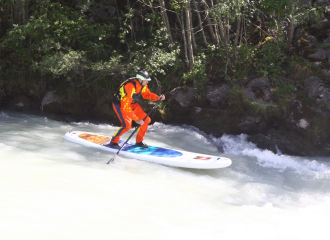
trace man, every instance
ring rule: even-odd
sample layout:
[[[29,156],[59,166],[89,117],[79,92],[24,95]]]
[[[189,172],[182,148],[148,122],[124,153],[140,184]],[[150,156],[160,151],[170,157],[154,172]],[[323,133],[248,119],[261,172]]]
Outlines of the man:
[[[120,147],[118,144],[121,136],[126,132],[132,127],[132,120],[140,125],[136,138],[136,145],[140,147],[146,148],[149,146],[143,142],[148,126],[151,120],[148,116],[143,122],[143,120],[147,115],[142,108],[137,102],[141,95],[144,99],[148,99],[153,101],[162,100],[166,100],[164,95],[159,96],[151,92],[148,87],[148,84],[151,80],[147,72],[143,70],[138,72],[135,78],[128,79],[122,83],[119,87],[117,91],[114,95],[113,102],[113,108],[117,115],[122,125],[113,136],[111,141],[109,145],[115,148],[119,149]]]

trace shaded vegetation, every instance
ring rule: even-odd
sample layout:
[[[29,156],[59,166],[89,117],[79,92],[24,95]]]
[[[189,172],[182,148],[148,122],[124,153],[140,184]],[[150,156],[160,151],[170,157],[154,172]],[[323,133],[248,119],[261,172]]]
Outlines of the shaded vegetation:
[[[37,79],[54,88],[61,88],[71,92],[87,89],[93,94],[112,92],[118,85],[118,82],[134,75],[139,69],[146,69],[154,78],[153,87],[163,92],[181,85],[192,85],[197,89],[195,97],[200,98],[204,93],[204,86],[209,83],[228,82],[233,88],[228,100],[230,105],[242,101],[242,108],[246,108],[246,100],[239,89],[246,84],[250,75],[273,77],[279,79],[272,83],[280,89],[292,84],[288,79],[298,80],[317,72],[318,68],[312,63],[304,61],[302,52],[299,44],[302,40],[294,35],[296,29],[310,28],[323,19],[325,12],[325,5],[307,5],[298,0],[260,0],[256,1],[246,0],[131,0],[124,1],[106,0],[72,0],[63,1],[44,0],[1,0],[0,12],[0,98],[13,95],[21,88]],[[274,106],[253,105],[255,112],[269,113],[278,111]],[[328,37],[328,32],[319,31],[318,38]],[[291,93],[285,93],[282,97],[278,97],[280,103]]]

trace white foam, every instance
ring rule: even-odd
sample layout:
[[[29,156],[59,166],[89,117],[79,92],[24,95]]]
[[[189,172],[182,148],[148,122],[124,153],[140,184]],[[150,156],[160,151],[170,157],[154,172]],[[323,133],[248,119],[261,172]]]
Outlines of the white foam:
[[[246,136],[232,136],[226,135],[221,138],[211,138],[193,128],[186,126],[174,126],[159,124],[152,126],[146,137],[146,142],[156,145],[161,144],[176,148],[186,148],[185,144],[198,151],[216,151],[214,145],[223,146],[226,154],[230,154],[234,164],[226,169],[210,170],[191,170],[169,167],[122,157],[117,157],[115,164],[105,164],[112,155],[106,152],[98,151],[68,142],[63,137],[64,133],[71,130],[82,130],[110,135],[118,128],[108,125],[100,125],[85,123],[73,124],[61,123],[37,117],[33,119],[17,114],[14,121],[0,121],[1,136],[0,143],[0,230],[2,239],[82,239],[144,239],[224,239],[228,240],[241,239],[254,240],[275,239],[288,240],[297,239],[302,240],[321,239],[328,234],[327,225],[330,219],[330,207],[328,165],[313,159],[288,156],[279,156],[268,151],[258,149],[255,145],[246,141]]]
[[[4,113],[5,112],[1,111],[0,116],[2,118],[9,118],[8,114]]]

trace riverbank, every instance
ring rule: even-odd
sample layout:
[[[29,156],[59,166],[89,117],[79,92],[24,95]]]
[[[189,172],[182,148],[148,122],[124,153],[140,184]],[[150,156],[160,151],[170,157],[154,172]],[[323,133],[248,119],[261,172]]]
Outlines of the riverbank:
[[[283,89],[273,88],[269,79],[265,78],[251,79],[245,88],[233,89],[226,83],[207,87],[205,95],[197,100],[194,87],[180,87],[166,93],[166,101],[151,114],[151,120],[168,124],[185,124],[193,126],[207,134],[211,134],[216,137],[220,137],[224,134],[238,135],[247,133],[248,139],[262,149],[267,149],[275,153],[280,153],[298,156],[330,156],[330,133],[329,129],[330,107],[330,88],[326,87],[323,80],[316,77],[305,78],[304,85],[300,87],[290,86]],[[0,105],[5,109],[23,112],[32,112],[41,115],[46,115],[60,121],[75,122],[84,120],[110,123],[119,126],[119,122],[111,106],[111,95],[100,96],[98,101],[94,98],[86,98],[82,101],[79,93],[73,96],[69,96],[53,91],[49,91],[40,99],[33,99],[23,95],[10,99]],[[155,104],[146,100],[139,101],[147,113]]]

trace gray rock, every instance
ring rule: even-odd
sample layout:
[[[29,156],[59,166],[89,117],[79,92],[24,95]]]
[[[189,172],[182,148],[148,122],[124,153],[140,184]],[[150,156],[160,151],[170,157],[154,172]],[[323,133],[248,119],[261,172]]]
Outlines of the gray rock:
[[[275,143],[268,137],[264,135],[260,134],[255,135],[249,136],[248,136],[247,140],[257,145],[257,147],[261,149],[266,150],[266,149],[276,154],[278,153]]]
[[[321,61],[326,59],[327,57],[327,55],[324,49],[320,48],[317,48],[315,53],[311,54],[307,56],[310,59],[317,60]]]
[[[227,84],[223,84],[221,85],[211,86],[207,86],[206,89],[206,97],[207,99],[213,107],[218,107],[221,102],[227,94],[230,89],[230,86]]]
[[[304,87],[308,94],[308,97],[315,99],[319,103],[325,101],[329,101],[330,99],[330,88],[326,85],[325,85],[323,81],[318,78],[314,76],[311,76],[306,79],[304,83]]]
[[[250,81],[245,89],[245,92],[248,98],[251,102],[257,102],[261,103],[270,102],[271,100],[272,93],[272,89],[268,78],[264,77],[265,78],[260,78],[254,79]]]
[[[323,42],[326,44],[330,44],[330,36],[328,36]]]
[[[112,17],[116,16],[116,8],[111,6],[104,5],[100,4],[94,3],[89,6],[89,9],[94,17],[98,17],[104,19],[112,18]]]
[[[317,0],[315,1],[319,4],[324,4],[328,3],[329,5],[330,1],[328,0]]]
[[[313,36],[308,34],[307,36],[309,41],[315,46],[318,46],[318,42],[316,38]]]
[[[7,108],[11,110],[20,111],[24,111],[29,110],[31,106],[31,102],[30,98],[27,97],[23,95],[21,96],[19,96],[10,101],[7,105]]]
[[[189,124],[191,120],[190,119],[189,115],[194,107],[198,104],[194,96],[195,92],[195,89],[191,87],[180,87],[173,89],[166,97],[167,101],[169,104],[169,109],[171,113],[171,121],[173,121],[179,123],[187,123]]]
[[[318,78],[313,76],[311,76],[305,80],[304,87],[308,94],[308,97],[315,99],[316,103],[322,104],[320,105],[324,107],[329,111],[330,111],[330,87],[324,84],[324,82]]]
[[[313,0],[301,0],[299,3],[300,6],[308,6],[306,7],[312,6]]]
[[[321,73],[323,78],[325,79],[330,77],[330,70],[328,69],[322,69]]]
[[[55,102],[62,103],[62,99],[56,94],[56,91],[50,91],[48,92],[47,92],[41,102],[41,104],[42,106],[50,104]]]
[[[195,96],[194,98],[195,90],[196,89],[189,87],[180,87],[172,90],[169,94],[169,102],[173,104],[177,104],[182,107],[193,107],[196,103]]]
[[[323,20],[312,26],[312,28],[316,29],[314,30],[318,30],[320,31],[326,29],[330,27],[330,21],[326,19],[323,19]]]
[[[329,156],[330,151],[328,151],[324,148],[320,146],[317,146],[311,142],[308,138],[302,138],[302,136],[293,131],[281,131],[273,129],[272,129],[267,132],[266,136],[270,138],[272,142],[274,142],[281,152],[284,152],[285,154],[301,156],[314,156],[312,155],[321,156]]]
[[[44,110],[52,112],[61,112],[61,107],[64,101],[62,97],[58,95],[56,91],[50,91],[46,93],[41,102],[41,108],[42,112]]]

